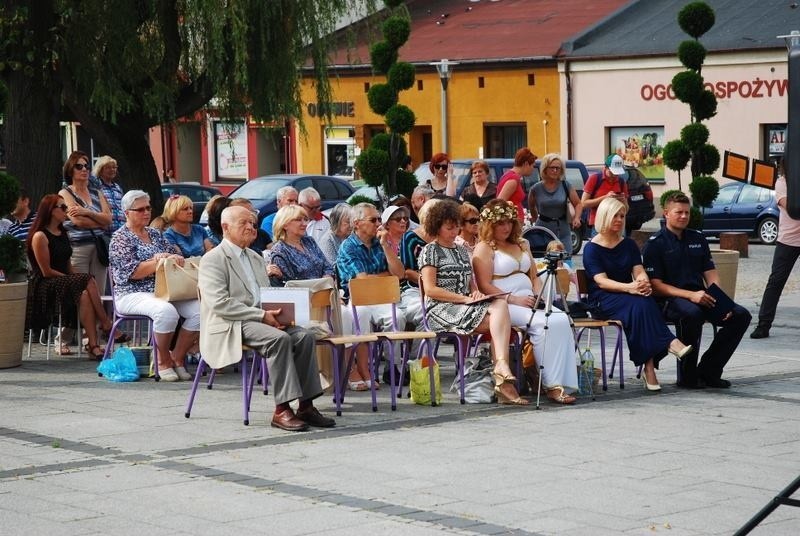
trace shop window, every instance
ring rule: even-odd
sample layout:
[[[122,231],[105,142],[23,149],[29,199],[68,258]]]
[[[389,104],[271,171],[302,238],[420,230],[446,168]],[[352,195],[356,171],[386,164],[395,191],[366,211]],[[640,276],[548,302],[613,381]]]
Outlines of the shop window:
[[[529,86],[534,86],[535,84],[535,76],[533,73],[529,73],[527,76],[527,82]]]
[[[423,89],[423,80],[419,79],[417,81],[417,89],[418,91],[422,91]]]
[[[483,76],[479,76],[478,79],[478,86],[479,88],[483,88],[485,87],[485,83],[484,78]]]
[[[325,135],[326,174],[348,178],[353,178],[353,168],[355,160],[355,156],[354,152],[355,148],[355,130],[351,127],[333,127],[325,130]]]
[[[370,84],[369,82],[365,82],[364,85],[364,92],[367,94],[370,88]]]

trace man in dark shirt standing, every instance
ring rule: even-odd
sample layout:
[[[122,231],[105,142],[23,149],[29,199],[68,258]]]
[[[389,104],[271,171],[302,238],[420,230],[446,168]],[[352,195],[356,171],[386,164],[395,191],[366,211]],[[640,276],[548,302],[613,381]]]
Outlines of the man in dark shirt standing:
[[[751,315],[745,308],[735,304],[731,311],[723,312],[722,321],[714,322],[712,311],[716,301],[705,289],[713,283],[719,285],[719,276],[711,257],[709,246],[703,234],[693,229],[687,229],[690,212],[690,201],[682,192],[668,196],[664,206],[665,227],[651,238],[643,248],[644,265],[651,282],[655,298],[661,301],[666,319],[675,323],[677,337],[685,344],[692,344],[694,349],[680,361],[682,376],[678,386],[688,388],[714,387],[719,388],[730,388],[730,381],[721,378],[724,367],[737,347],[750,323]],[[720,327],[698,365],[699,342],[704,322],[710,322]]]

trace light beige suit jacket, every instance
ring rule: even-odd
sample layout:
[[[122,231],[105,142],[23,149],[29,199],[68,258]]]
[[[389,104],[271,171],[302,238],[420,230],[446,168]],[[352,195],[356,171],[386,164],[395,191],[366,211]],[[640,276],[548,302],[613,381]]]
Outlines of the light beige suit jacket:
[[[236,250],[224,239],[220,244],[202,257],[199,273],[198,286],[200,293],[201,324],[200,339],[200,352],[207,364],[216,369],[240,361],[242,354],[242,321],[261,322],[264,312],[261,308],[260,297],[253,296]],[[271,286],[266,273],[266,261],[251,249],[245,248],[246,255],[253,269],[259,287]]]

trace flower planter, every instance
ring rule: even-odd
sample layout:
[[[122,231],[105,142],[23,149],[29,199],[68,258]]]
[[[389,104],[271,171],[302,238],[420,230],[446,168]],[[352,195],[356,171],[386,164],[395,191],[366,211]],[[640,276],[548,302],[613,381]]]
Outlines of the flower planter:
[[[3,327],[0,331],[0,369],[16,367],[21,365],[24,339],[27,293],[28,282],[8,283],[0,284],[0,310],[4,311],[4,318]]]

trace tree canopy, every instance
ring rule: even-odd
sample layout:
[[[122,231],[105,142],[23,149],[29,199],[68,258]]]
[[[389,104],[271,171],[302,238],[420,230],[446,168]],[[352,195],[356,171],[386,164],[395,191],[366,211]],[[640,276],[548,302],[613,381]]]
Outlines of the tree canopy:
[[[327,55],[337,22],[345,15],[353,16],[373,10],[374,0],[38,0],[34,2],[6,0],[0,9],[0,78],[8,88],[4,138],[9,171],[21,178],[35,199],[44,193],[54,191],[60,182],[61,150],[59,120],[78,120],[90,136],[118,160],[128,186],[146,189],[156,200],[160,199],[158,172],[147,142],[148,129],[203,110],[213,100],[214,107],[223,118],[251,117],[262,122],[301,118],[300,69],[309,59],[313,62],[318,102],[330,102],[331,92],[326,69]]]

